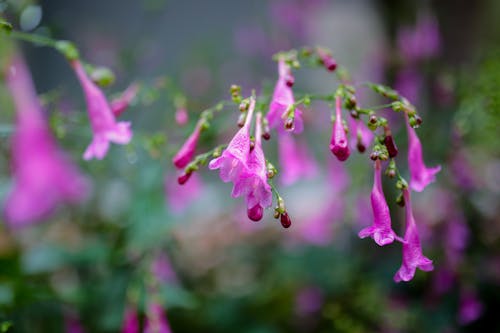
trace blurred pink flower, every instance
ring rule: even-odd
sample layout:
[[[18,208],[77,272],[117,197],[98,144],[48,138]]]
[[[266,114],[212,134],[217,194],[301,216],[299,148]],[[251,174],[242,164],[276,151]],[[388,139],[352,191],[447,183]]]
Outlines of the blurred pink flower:
[[[124,317],[123,317],[121,333],[139,333],[139,329],[140,327],[138,315],[136,307],[131,305],[127,305],[124,312]]]
[[[414,28],[408,27],[403,27],[398,31],[397,40],[397,45],[405,60],[412,62],[433,57],[439,54],[441,45],[438,23],[434,16],[427,12],[420,12],[416,24]]]
[[[410,185],[413,190],[419,192],[423,191],[426,186],[435,181],[435,175],[441,170],[441,166],[431,167],[433,168],[427,168],[424,163],[423,158],[422,146],[414,128],[410,127],[407,116],[406,123],[407,123],[408,143],[408,164],[411,178],[410,181]]]
[[[294,81],[294,77],[292,76],[290,67],[282,58],[278,62],[278,67],[279,77],[277,82],[275,88],[271,102],[269,111],[266,116],[267,119],[271,128],[277,128],[278,132],[288,131],[296,133],[301,133],[303,130],[303,126],[302,111],[294,107],[295,100],[291,86],[293,86]],[[287,114],[290,107],[295,108],[293,112],[294,114],[293,118],[290,123],[287,124],[288,118]]]
[[[80,321],[80,319],[77,313],[73,311],[69,311],[64,313],[64,320],[65,332],[68,333],[84,333],[85,331]]]
[[[423,85],[423,79],[422,75],[418,69],[411,66],[407,66],[399,71],[396,75],[395,80],[394,86],[397,91],[403,96],[408,99],[412,103],[416,103],[420,99],[421,89]]]
[[[172,333],[169,323],[162,307],[160,304],[154,301],[150,301],[148,305],[144,330],[144,333]]]
[[[195,199],[199,197],[202,191],[203,185],[200,177],[196,172],[192,172],[189,181],[181,185],[179,184],[177,178],[169,175],[165,177],[164,185],[166,198],[167,203],[170,209],[174,213],[182,213]]]
[[[45,217],[58,205],[63,202],[76,203],[84,199],[89,189],[86,179],[82,176],[77,168],[57,146],[49,130],[43,115],[30,74],[22,59],[18,57],[14,59],[7,77],[7,85],[13,97],[17,114],[17,124],[12,146],[14,179],[14,187],[7,197],[4,212],[7,223],[14,227],[22,227],[33,223]]]
[[[285,185],[290,185],[303,178],[314,176],[317,171],[317,166],[313,157],[305,144],[297,144],[291,133],[281,133],[278,134],[278,156],[280,164],[280,180]]]
[[[139,87],[138,85],[134,83],[129,86],[119,97],[111,101],[110,107],[115,117],[119,117],[130,105],[138,93]]]
[[[333,128],[332,139],[331,137],[330,148],[331,152],[336,156],[339,161],[344,161],[348,159],[350,152],[347,139],[346,134],[342,120],[341,97],[337,95],[336,100],[336,116]]]
[[[109,148],[109,142],[113,142],[119,144],[128,144],[132,138],[132,134],[129,122],[117,122],[110,105],[107,100],[104,94],[87,75],[80,61],[74,59],[71,64],[77,76],[84,91],[86,99],[88,113],[92,127],[93,133],[93,140],[84,153],[83,157],[86,161],[95,158],[100,159],[104,158]]]
[[[181,126],[182,126],[186,125],[189,120],[189,116],[186,108],[185,107],[181,107],[176,110],[175,117],[176,123]]]
[[[405,202],[406,228],[403,246],[403,260],[402,265],[394,277],[395,282],[405,281],[406,282],[412,280],[413,278],[417,267],[423,271],[429,271],[433,270],[433,266],[432,261],[423,255],[417,228],[412,211],[410,193],[408,189],[403,189],[403,194]]]
[[[374,182],[371,194],[371,204],[374,218],[373,225],[362,229],[358,234],[361,239],[369,236],[372,237],[379,246],[383,246],[392,243],[395,239],[399,239],[392,229],[390,212],[382,189],[381,170],[381,164],[380,160],[376,160],[374,164]]]
[[[188,138],[180,149],[173,158],[173,163],[177,168],[181,169],[187,166],[189,162],[193,159],[198,141],[202,130],[202,123],[203,122],[199,121],[191,135]]]
[[[165,253],[161,252],[156,254],[153,260],[151,269],[153,275],[158,282],[163,283],[170,283],[174,284],[178,282],[177,276],[173,268],[170,259]]]
[[[324,303],[324,293],[318,287],[309,287],[300,289],[295,298],[295,312],[301,316],[305,316],[319,311]]]
[[[246,169],[240,174],[239,178],[235,183],[232,194],[233,197],[237,197],[243,195],[247,196],[246,197],[248,217],[254,221],[258,221],[262,219],[264,208],[270,206],[272,203],[272,195],[271,188],[267,181],[267,172],[266,163],[262,147],[262,124],[261,113],[258,113],[256,119],[255,143],[254,148],[250,151]]]

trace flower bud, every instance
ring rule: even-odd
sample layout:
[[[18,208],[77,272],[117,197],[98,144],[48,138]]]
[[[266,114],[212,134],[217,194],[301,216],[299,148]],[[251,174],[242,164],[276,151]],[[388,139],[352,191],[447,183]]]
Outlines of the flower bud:
[[[285,228],[289,228],[291,225],[291,220],[287,212],[283,212],[285,213],[281,214],[280,219],[281,225]]]
[[[192,172],[183,172],[178,178],[178,184],[180,185],[184,185],[190,178],[192,174]]]
[[[263,217],[263,208],[260,204],[256,204],[254,207],[250,208],[247,209],[247,215],[251,221],[257,222],[260,221]]]
[[[397,148],[394,140],[392,136],[393,135],[386,135],[384,139],[384,143],[387,149],[389,157],[392,158],[396,157],[398,153],[398,149]]]

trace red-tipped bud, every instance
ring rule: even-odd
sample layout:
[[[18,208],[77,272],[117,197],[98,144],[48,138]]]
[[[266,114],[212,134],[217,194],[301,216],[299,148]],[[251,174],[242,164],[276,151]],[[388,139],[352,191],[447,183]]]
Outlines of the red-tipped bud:
[[[282,214],[281,213],[280,220],[281,224],[284,228],[288,228],[292,225],[291,220],[287,212],[286,212]]]
[[[364,153],[366,151],[366,147],[363,143],[362,140],[360,140],[358,139],[356,147],[357,147],[357,149],[360,153]]]
[[[294,129],[294,118],[292,117],[288,117],[285,122],[285,126],[284,124],[286,130],[289,131],[293,131]]]
[[[393,158],[397,156],[398,152],[395,142],[391,134],[384,137],[384,143],[386,147],[390,158]]]
[[[262,134],[262,138],[266,140],[268,140],[272,137],[271,136],[269,132],[265,132]]]
[[[285,81],[287,86],[291,88],[292,87],[293,87],[295,80],[294,76],[290,74],[287,74],[285,77]]]
[[[247,215],[249,219],[255,222],[256,222],[260,221],[263,217],[263,207],[259,204],[258,204],[251,208],[248,208],[247,211]]]
[[[180,185],[184,185],[190,178],[192,174],[192,172],[183,172],[178,178],[178,184]]]
[[[237,126],[240,127],[240,128],[244,126],[246,119],[246,113],[241,113],[238,119]]]

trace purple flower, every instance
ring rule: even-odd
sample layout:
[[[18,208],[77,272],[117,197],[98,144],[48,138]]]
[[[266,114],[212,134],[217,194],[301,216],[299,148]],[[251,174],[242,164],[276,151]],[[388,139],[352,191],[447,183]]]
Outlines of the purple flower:
[[[458,320],[461,325],[466,325],[478,319],[481,315],[483,311],[483,305],[478,298],[475,292],[472,291],[462,292],[460,303],[458,316]]]
[[[435,181],[435,175],[441,170],[441,166],[429,168],[426,167],[423,161],[422,145],[415,131],[410,125],[407,117],[406,121],[407,125],[408,141],[408,163],[411,177],[410,184],[411,188],[415,191],[420,192],[429,184]]]
[[[360,238],[371,236],[378,245],[383,246],[391,243],[398,238],[391,227],[391,220],[389,208],[383,193],[381,175],[381,164],[380,160],[376,160],[374,164],[374,183],[371,195],[371,204],[374,218],[372,226],[362,229],[358,234]]]
[[[330,149],[332,153],[336,156],[339,161],[345,161],[350,156],[350,152],[346,135],[342,120],[341,97],[337,95],[336,100],[336,116],[331,140],[330,145]]]
[[[279,133],[278,144],[278,153],[281,169],[280,179],[284,185],[291,185],[300,179],[314,175],[316,173],[317,169],[316,163],[305,145],[300,145],[296,143],[294,137],[289,133]]]
[[[122,325],[121,333],[139,333],[139,320],[137,310],[135,306],[128,305],[125,309]]]
[[[173,158],[173,162],[176,167],[180,169],[184,168],[193,159],[202,128],[202,123],[203,122],[199,121],[196,126],[193,132],[185,142],[178,152]]]
[[[402,54],[404,59],[411,62],[420,61],[418,60],[427,59],[436,56],[440,50],[440,38],[437,20],[433,16],[428,13],[420,13],[415,28],[407,27],[402,27],[398,33],[397,40],[398,48]]]
[[[104,94],[90,79],[87,75],[82,65],[78,60],[74,60],[71,64],[77,76],[84,91],[86,99],[88,112],[93,132],[93,139],[91,143],[87,148],[83,156],[86,161],[95,158],[100,159],[104,158],[109,148],[109,142],[113,142],[119,144],[128,144],[132,138],[132,134],[129,122],[117,122],[110,106]]]
[[[88,184],[77,168],[57,146],[49,131],[40,106],[31,77],[22,59],[16,58],[13,62],[7,78],[7,85],[13,97],[17,113],[17,124],[12,146],[14,178],[14,187],[7,197],[4,210],[6,221],[13,227],[22,227],[33,223],[47,216],[61,203],[76,203],[84,199],[88,192]]]
[[[220,169],[220,177],[223,182],[227,182],[232,181],[236,183],[240,176],[247,168],[250,149],[250,126],[255,106],[255,101],[252,97],[244,126],[238,131],[220,157],[213,159],[209,164],[209,169],[213,170],[216,169]]]
[[[429,271],[433,270],[433,266],[432,261],[423,255],[417,228],[412,211],[411,204],[410,193],[408,189],[404,189],[403,194],[405,202],[406,224],[406,228],[403,246],[403,258],[402,265],[394,277],[394,282],[406,281],[410,281],[414,276],[417,267],[423,271]]]
[[[406,98],[412,103],[416,103],[420,98],[421,88],[423,84],[423,78],[419,70],[411,66],[409,66],[403,69],[402,69],[396,74],[395,83],[395,88],[400,94]]]
[[[144,333],[170,333],[172,332],[170,328],[169,324],[162,307],[158,302],[152,301],[148,305],[144,330]]]
[[[262,136],[261,113],[258,113],[256,121],[255,144],[249,155],[247,163],[247,168],[243,171],[235,182],[232,194],[233,197],[237,197],[242,195],[246,195],[247,209],[247,214],[250,219],[254,221],[258,221],[262,219],[264,208],[270,206],[272,203],[272,195],[271,188],[267,181],[267,174],[266,163],[262,147]]]
[[[299,133],[303,131],[303,126],[302,111],[294,106],[295,100],[291,86],[293,85],[294,79],[291,73],[290,66],[281,58],[278,63],[279,78],[278,78],[270,105],[270,109],[266,116],[267,119],[271,128],[277,128],[278,131],[282,132],[286,130],[296,133]],[[293,117],[289,117],[290,108],[294,108]]]
[[[173,268],[170,260],[166,254],[159,252],[154,258],[151,269],[153,275],[158,282],[163,283],[169,283],[174,284],[178,282],[177,276]]]
[[[138,85],[134,83],[129,86],[119,97],[111,101],[110,107],[115,117],[119,117],[129,106],[136,96],[139,89]]]

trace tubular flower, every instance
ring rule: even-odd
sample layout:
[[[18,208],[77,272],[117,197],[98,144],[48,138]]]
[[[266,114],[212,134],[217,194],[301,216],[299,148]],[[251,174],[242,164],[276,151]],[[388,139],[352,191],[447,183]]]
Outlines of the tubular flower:
[[[213,170],[216,169],[220,169],[220,177],[223,182],[227,182],[232,181],[236,183],[240,177],[241,174],[246,170],[250,151],[250,126],[255,106],[255,101],[253,97],[251,100],[245,122],[242,128],[238,131],[220,157],[213,159],[209,164],[209,169]]]
[[[119,144],[128,144],[132,137],[132,132],[130,128],[130,122],[116,122],[115,116],[112,111],[111,107],[102,91],[93,83],[87,75],[81,63],[77,60],[73,60],[71,64],[77,76],[84,91],[90,120],[93,132],[93,139],[91,143],[87,148],[83,156],[86,161],[95,158],[100,159],[104,158],[109,148],[109,142],[113,142]]]
[[[13,97],[17,113],[17,125],[13,140],[12,152],[13,156],[14,187],[6,199],[4,212],[7,222],[14,227],[22,227],[33,223],[49,214],[57,205],[64,202],[75,203],[84,199],[88,191],[88,184],[86,180],[63,152],[58,149],[43,117],[40,105],[29,72],[21,58],[16,58],[13,62],[7,78],[7,85]]]
[[[410,185],[413,190],[419,192],[423,191],[426,186],[435,181],[435,175],[441,170],[441,166],[431,167],[433,168],[427,168],[424,163],[423,158],[422,145],[414,129],[410,126],[407,116],[406,123],[407,121],[408,143],[408,163],[411,177],[410,181]]]
[[[144,333],[171,333],[170,325],[160,304],[153,301],[148,304],[148,306],[144,330]]]
[[[132,102],[138,93],[139,87],[138,85],[134,83],[129,86],[119,97],[111,101],[110,107],[115,117],[119,117],[129,106]]]
[[[278,141],[278,153],[281,169],[281,180],[284,185],[291,185],[303,177],[313,176],[317,170],[315,162],[312,156],[309,155],[307,148],[303,145],[297,144],[293,136],[287,133],[280,133]]]
[[[336,116],[331,140],[330,145],[330,149],[333,154],[337,157],[339,161],[345,161],[350,156],[350,152],[347,139],[345,130],[342,121],[341,98],[340,96],[336,96]]]
[[[262,219],[264,208],[270,206],[272,203],[272,195],[271,188],[267,181],[267,174],[266,163],[262,147],[261,136],[262,138],[261,113],[258,112],[256,122],[255,145],[250,153],[246,170],[241,174],[239,178],[235,183],[232,194],[233,197],[237,197],[241,195],[245,195],[247,204],[247,214],[250,219],[254,221],[258,221]]]
[[[173,158],[173,162],[176,167],[180,169],[184,168],[191,161],[194,156],[196,148],[200,135],[202,128],[202,123],[203,122],[199,121],[196,126],[193,132],[185,142],[178,152]]]
[[[138,316],[137,309],[136,307],[131,305],[127,305],[125,309],[122,325],[121,333],[139,333],[139,320]]]
[[[293,84],[293,77],[290,70],[290,66],[281,58],[278,63],[279,78],[278,78],[270,105],[270,109],[266,116],[267,119],[271,128],[277,128],[278,131],[282,132],[286,130],[296,133],[299,133],[303,131],[303,126],[302,111],[294,107],[295,100],[291,87]]]
[[[364,152],[370,145],[374,137],[373,133],[360,119],[356,119],[350,116],[348,122],[349,125],[351,141],[351,149],[358,149],[359,152]]]
[[[433,270],[433,265],[431,260],[423,255],[417,228],[412,211],[411,204],[410,193],[408,189],[404,189],[403,194],[405,202],[406,228],[403,246],[403,260],[400,268],[393,278],[395,282],[405,281],[410,281],[414,276],[417,267],[423,271],[429,271]]]
[[[372,226],[367,227],[361,230],[358,234],[360,238],[372,237],[379,246],[383,246],[391,243],[398,238],[391,227],[391,220],[389,208],[383,193],[381,177],[381,164],[380,160],[376,160],[374,164],[374,183],[371,195],[371,204],[374,218]]]

